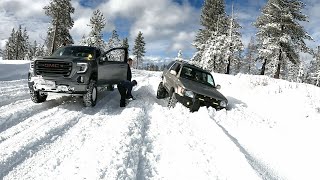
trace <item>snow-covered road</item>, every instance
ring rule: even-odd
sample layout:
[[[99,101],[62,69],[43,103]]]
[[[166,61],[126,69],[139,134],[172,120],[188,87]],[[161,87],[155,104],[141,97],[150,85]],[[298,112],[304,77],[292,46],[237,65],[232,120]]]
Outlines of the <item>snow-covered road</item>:
[[[216,111],[211,108],[201,108],[198,112],[190,113],[188,109],[179,104],[173,109],[166,108],[166,100],[157,100],[155,96],[161,73],[135,70],[132,77],[138,81],[138,86],[134,88],[133,94],[137,99],[130,102],[126,108],[119,108],[120,95],[117,90],[100,92],[98,104],[93,108],[85,108],[82,104],[82,98],[50,94],[47,101],[41,104],[34,104],[29,97],[26,75],[29,64],[21,64],[0,64],[0,179],[148,179],[211,179],[247,179],[320,179],[315,165],[320,162],[318,138],[320,134],[318,130],[320,123],[320,89],[314,86],[278,81],[263,77],[215,75],[217,83],[223,85],[221,90],[230,100],[229,110]],[[287,105],[281,111],[277,109],[293,96],[303,105]],[[15,69],[9,75],[3,76],[4,69]],[[277,99],[278,105],[268,106]],[[265,101],[258,107],[258,99]]]

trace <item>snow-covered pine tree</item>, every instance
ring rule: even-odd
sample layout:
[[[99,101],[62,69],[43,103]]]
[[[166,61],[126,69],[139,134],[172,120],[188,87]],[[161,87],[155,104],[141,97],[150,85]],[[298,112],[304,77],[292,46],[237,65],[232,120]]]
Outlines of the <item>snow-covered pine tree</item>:
[[[307,83],[315,85],[320,86],[320,46],[318,46],[317,51],[314,52],[314,56],[312,60],[311,60],[309,65],[307,69],[306,76],[305,78]]]
[[[243,50],[243,42],[242,44],[240,29],[242,28],[237,21],[236,21],[234,16],[233,5],[232,6],[232,14],[230,18],[228,19],[229,21],[229,27],[228,32],[229,30],[228,45],[229,45],[227,53],[228,57],[226,70],[226,74],[228,74],[235,73],[233,74],[239,73],[240,69],[240,66],[241,54]]]
[[[36,54],[38,47],[37,41],[35,40],[32,45],[29,46],[29,51],[28,55],[30,60],[31,60],[36,57]]]
[[[251,37],[250,42],[249,42],[247,47],[247,51],[244,58],[242,66],[242,71],[243,73],[252,74],[257,74],[256,61],[258,57],[257,50],[257,48],[254,37]]]
[[[20,55],[24,58],[22,59],[30,59],[29,56],[29,49],[30,47],[29,36],[25,27],[23,33],[22,37],[23,35],[23,40],[21,48],[21,53],[23,53],[23,55]]]
[[[226,33],[228,25],[227,24],[227,17],[225,12],[225,8],[224,1],[222,0],[205,0],[202,9],[202,13],[200,18],[200,22],[203,27],[202,29],[199,29],[193,44],[196,48],[198,52],[196,52],[197,56],[194,56],[193,60],[195,61],[201,61],[201,57],[204,49],[204,46],[211,36],[213,31],[214,32],[219,31],[220,34]],[[196,62],[194,63],[197,64]]]
[[[16,33],[15,38],[14,44],[15,46],[14,55],[14,59],[18,60],[22,60],[24,56],[25,50],[24,43],[24,39],[22,31],[22,28],[20,24],[19,28]]]
[[[119,40],[119,36],[116,30],[114,30],[113,29],[112,34],[108,41],[107,45],[108,49],[114,48],[117,47],[121,47],[122,45],[122,43],[120,39]]]
[[[307,21],[307,16],[301,13],[301,11],[305,5],[304,3],[298,0],[268,0],[267,5],[263,8],[261,17],[260,15],[254,24],[258,29],[257,37],[258,37],[259,44],[258,49],[260,55],[261,53],[266,69],[266,74],[271,75],[275,78],[280,78],[281,65],[284,63],[286,58],[292,63],[297,65],[299,61],[299,51],[310,53],[310,49],[305,45],[304,39],[311,40],[313,39],[310,37],[299,23],[299,21]],[[263,67],[261,73],[261,74],[265,74]]]
[[[106,45],[103,39],[102,31],[104,28],[106,24],[106,20],[102,12],[98,9],[94,11],[92,16],[90,19],[90,24],[87,26],[90,26],[91,30],[88,37],[83,36],[83,38],[81,44],[85,45],[98,47],[103,50],[107,49],[106,48]]]
[[[5,45],[4,54],[3,59],[9,60],[13,60],[14,59],[15,49],[15,41],[16,37],[15,39],[16,33],[14,28],[13,28],[9,38],[8,39],[8,40]]]
[[[123,39],[122,43],[122,47],[124,47],[128,49],[128,51],[130,51],[129,48],[128,38],[124,38],[126,39]]]
[[[48,16],[52,18],[51,22],[51,26],[48,29],[46,43],[47,48],[51,53],[53,52],[64,43],[71,44],[73,43],[73,40],[70,34],[69,30],[73,27],[74,23],[73,19],[71,18],[71,14],[73,14],[75,9],[72,7],[71,0],[50,0],[50,5],[44,7],[45,13]]]
[[[135,55],[137,61],[136,68],[140,67],[139,66],[139,63],[142,63],[142,58],[143,58],[146,51],[145,50],[145,43],[143,35],[141,31],[140,30],[135,40],[135,42],[134,46],[132,50],[133,50],[133,55]]]
[[[176,58],[175,59],[175,60],[182,61],[183,61],[183,59],[182,55],[183,57],[182,50],[179,50]]]
[[[237,32],[239,27],[237,23],[232,18],[228,18],[225,12],[225,6],[223,0],[205,0],[202,10],[201,19],[200,18],[201,24],[204,28],[199,30],[193,45],[198,49],[192,60],[194,64],[197,64],[210,71],[214,71],[222,73],[230,73],[230,69],[232,64],[236,67],[238,67],[237,63],[231,62],[232,56],[237,57],[240,53],[234,50],[235,43],[241,42],[240,38],[239,39],[240,41],[237,41],[239,34],[235,32]],[[231,39],[234,39],[235,41],[231,43]],[[232,23],[232,28],[229,27]],[[230,37],[228,40],[228,36]]]

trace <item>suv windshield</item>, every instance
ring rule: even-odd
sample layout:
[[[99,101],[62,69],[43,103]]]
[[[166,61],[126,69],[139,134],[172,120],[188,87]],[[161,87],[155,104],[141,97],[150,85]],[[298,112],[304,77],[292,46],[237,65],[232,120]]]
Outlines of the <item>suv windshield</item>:
[[[53,57],[67,56],[82,57],[88,58],[89,60],[93,58],[94,54],[94,48],[92,47],[83,47],[71,46],[67,46],[59,49],[52,54]]]
[[[181,71],[180,77],[188,79],[204,84],[209,85],[214,87],[215,85],[214,80],[211,74],[208,73],[191,67],[185,66],[184,66]]]

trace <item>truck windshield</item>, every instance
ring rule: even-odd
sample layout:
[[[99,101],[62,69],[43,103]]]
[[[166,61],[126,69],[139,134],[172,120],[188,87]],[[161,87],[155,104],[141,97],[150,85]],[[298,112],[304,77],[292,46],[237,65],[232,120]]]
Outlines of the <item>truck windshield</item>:
[[[67,46],[59,49],[52,54],[53,57],[67,56],[80,57],[88,58],[90,61],[94,56],[94,48],[90,47],[83,47],[71,46]]]
[[[214,87],[215,85],[214,80],[211,74],[191,67],[185,66],[184,66],[181,71],[180,77],[182,77],[188,79],[204,84],[209,85]]]

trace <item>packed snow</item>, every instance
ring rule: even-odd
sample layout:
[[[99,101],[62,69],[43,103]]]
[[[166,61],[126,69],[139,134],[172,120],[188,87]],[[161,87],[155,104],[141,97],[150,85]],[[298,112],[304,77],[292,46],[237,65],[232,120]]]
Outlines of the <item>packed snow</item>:
[[[236,76],[212,73],[216,83],[222,86],[221,91],[229,101],[228,109],[218,110],[204,107],[193,113],[179,103],[173,110],[166,107],[167,99],[161,100],[156,99],[156,92],[162,72],[133,70],[133,79],[139,81],[132,94],[137,97],[124,108],[119,107],[120,96],[117,90],[99,92],[99,101],[94,108],[83,107],[82,98],[55,94],[50,94],[46,102],[37,105],[30,100],[27,82],[27,76],[29,65],[28,61],[8,61],[0,60],[0,179],[132,179],[201,180],[226,179],[230,180],[281,179],[299,180],[304,179],[312,180],[320,179],[319,167],[320,157],[319,139],[320,135],[320,88],[312,85],[278,80],[264,76],[256,76],[240,74]]]

